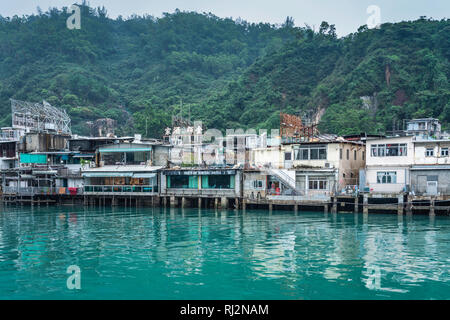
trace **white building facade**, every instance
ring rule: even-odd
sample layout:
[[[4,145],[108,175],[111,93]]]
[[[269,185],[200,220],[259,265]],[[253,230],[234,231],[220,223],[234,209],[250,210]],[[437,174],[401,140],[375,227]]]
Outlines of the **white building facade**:
[[[410,186],[410,169],[414,162],[414,149],[413,136],[405,136],[401,137],[392,137],[372,140],[368,140],[366,144],[366,168],[365,185],[369,188],[371,193],[382,193],[391,194],[400,193],[408,190]]]

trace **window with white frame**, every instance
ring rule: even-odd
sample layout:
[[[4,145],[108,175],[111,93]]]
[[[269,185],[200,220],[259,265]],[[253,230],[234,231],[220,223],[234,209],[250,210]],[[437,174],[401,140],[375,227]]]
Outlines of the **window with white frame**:
[[[441,156],[444,157],[448,157],[449,155],[449,148],[447,147],[445,148],[441,148]]]
[[[263,181],[261,180],[253,180],[253,189],[254,189],[258,190],[263,189]]]
[[[325,177],[309,177],[309,181],[308,186],[309,186],[309,190],[327,190],[327,178]]]
[[[302,146],[294,151],[294,154],[295,160],[325,160],[327,159],[327,155],[326,146],[317,146],[311,145],[313,146]]]
[[[371,156],[374,157],[381,157],[390,156],[388,157],[397,156],[406,156],[407,154],[407,144],[372,144],[371,147]]]
[[[390,184],[397,183],[397,172],[393,171],[390,171],[386,172],[377,172],[377,183],[382,184]]]
[[[427,157],[433,157],[434,155],[434,148],[426,148],[425,155]]]

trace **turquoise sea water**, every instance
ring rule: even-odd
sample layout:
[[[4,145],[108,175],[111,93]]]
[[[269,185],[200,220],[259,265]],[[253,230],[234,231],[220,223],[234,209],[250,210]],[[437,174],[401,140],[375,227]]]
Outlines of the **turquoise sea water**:
[[[98,209],[78,207],[43,207],[34,209],[25,208],[0,208],[0,299],[450,299],[450,217],[404,216],[381,214],[342,214],[277,211],[217,211],[213,210],[148,208],[130,209],[118,208]],[[67,288],[67,268],[72,265],[79,266],[81,290]]]

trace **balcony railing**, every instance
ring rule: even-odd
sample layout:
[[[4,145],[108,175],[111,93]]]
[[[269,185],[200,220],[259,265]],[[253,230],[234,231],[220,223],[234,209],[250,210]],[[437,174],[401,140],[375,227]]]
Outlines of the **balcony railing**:
[[[134,194],[138,193],[145,194],[158,193],[158,187],[149,185],[120,185],[122,186],[116,185],[84,185],[84,194],[93,193],[132,193]]]
[[[74,196],[83,194],[82,188],[78,188],[56,187],[19,187],[21,188],[8,186],[1,190],[2,193],[6,195],[28,196],[43,195],[70,195]]]

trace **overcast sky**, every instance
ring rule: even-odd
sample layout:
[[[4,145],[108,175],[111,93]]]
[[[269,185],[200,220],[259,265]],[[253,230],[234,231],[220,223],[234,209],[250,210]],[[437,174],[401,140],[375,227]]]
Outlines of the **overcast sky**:
[[[139,15],[148,14],[158,17],[164,12],[172,12],[176,9],[201,12],[210,12],[220,17],[241,18],[250,22],[259,22],[282,23],[287,16],[293,16],[296,26],[308,25],[318,27],[323,20],[336,25],[338,35],[342,36],[356,31],[359,26],[366,24],[370,14],[367,13],[367,8],[371,5],[377,5],[380,9],[381,23],[388,22],[396,22],[404,20],[414,20],[422,16],[431,17],[437,19],[450,18],[450,0],[89,0],[90,5],[95,7],[104,5],[107,9],[109,17],[114,18],[121,14],[124,18],[134,13]],[[25,15],[35,13],[38,6],[45,11],[50,7],[58,7],[69,6],[83,0],[0,0],[0,15],[6,17],[16,15]]]

